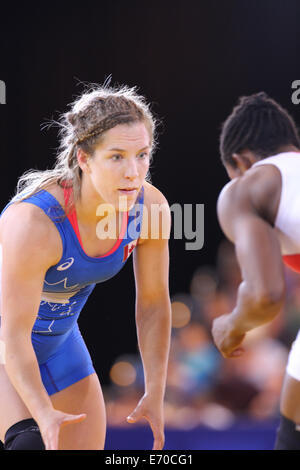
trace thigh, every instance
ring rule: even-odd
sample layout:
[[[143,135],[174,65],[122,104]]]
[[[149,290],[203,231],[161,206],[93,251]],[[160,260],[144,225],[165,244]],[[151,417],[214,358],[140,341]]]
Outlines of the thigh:
[[[71,385],[65,389],[54,394],[50,397],[52,401],[54,408],[73,414],[86,413],[87,416],[85,420],[79,423],[67,425],[61,431],[59,441],[59,450],[101,450],[104,448],[106,428],[106,417],[104,400],[100,384],[96,373],[92,374]]]
[[[7,429],[17,422],[24,419],[31,418],[30,412],[28,410],[13,386],[10,381],[3,364],[0,364],[0,388],[1,392],[0,409],[0,438],[4,443],[4,437]]]

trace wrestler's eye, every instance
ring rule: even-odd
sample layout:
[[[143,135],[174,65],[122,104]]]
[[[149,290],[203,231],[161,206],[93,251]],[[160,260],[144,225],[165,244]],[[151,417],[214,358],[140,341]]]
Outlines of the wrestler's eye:
[[[148,157],[148,153],[147,152],[143,152],[139,154],[138,153],[137,158],[143,160],[147,158]]]
[[[112,155],[111,159],[114,161],[120,161],[123,157],[123,156],[119,154],[116,154]]]

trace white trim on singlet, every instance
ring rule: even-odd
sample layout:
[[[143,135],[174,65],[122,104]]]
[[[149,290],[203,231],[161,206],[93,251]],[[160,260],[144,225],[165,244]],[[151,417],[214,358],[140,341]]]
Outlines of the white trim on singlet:
[[[253,165],[254,167],[267,164],[275,165],[281,173],[282,183],[281,197],[275,222],[275,229],[277,232],[281,247],[282,255],[291,255],[300,254],[300,153],[294,152],[286,152],[261,160]],[[295,340],[292,345],[289,355],[286,370],[287,374],[300,382],[300,330]]]
[[[300,331],[299,331],[295,340],[292,345],[289,355],[286,370],[287,374],[299,381],[300,381]]]
[[[286,152],[266,158],[255,163],[251,168],[263,165],[270,164],[278,168],[281,174],[282,182],[282,187],[280,201],[275,222],[275,228],[277,232],[283,255],[300,254],[300,153],[294,152]]]

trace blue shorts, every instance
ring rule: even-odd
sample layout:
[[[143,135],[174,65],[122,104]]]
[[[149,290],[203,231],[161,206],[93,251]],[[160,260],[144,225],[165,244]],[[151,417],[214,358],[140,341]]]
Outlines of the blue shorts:
[[[95,372],[90,355],[81,334],[77,323],[75,323],[71,330],[64,334],[60,335],[47,335],[32,333],[32,342],[37,358],[43,383],[49,395],[51,395],[73,384],[87,376]],[[45,350],[48,354],[45,360]]]

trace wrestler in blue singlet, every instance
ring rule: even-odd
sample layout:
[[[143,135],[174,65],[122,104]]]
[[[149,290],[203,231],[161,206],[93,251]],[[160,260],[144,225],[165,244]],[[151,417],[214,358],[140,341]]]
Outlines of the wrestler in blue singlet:
[[[105,255],[98,257],[91,257],[86,254],[80,242],[76,214],[66,216],[65,212],[55,197],[46,190],[42,190],[22,201],[33,204],[41,208],[54,223],[61,236],[63,247],[63,253],[61,259],[56,265],[49,268],[45,276],[43,290],[38,315],[32,330],[32,342],[39,365],[43,383],[49,395],[57,392],[67,387],[81,379],[95,372],[90,356],[80,332],[77,321],[80,313],[89,296],[97,283],[103,282],[117,274],[122,268],[136,245],[140,235],[143,210],[144,192],[143,187],[139,194],[135,205],[128,213],[124,213],[120,236],[113,248]],[[14,200],[5,206],[1,214],[11,205]]]

